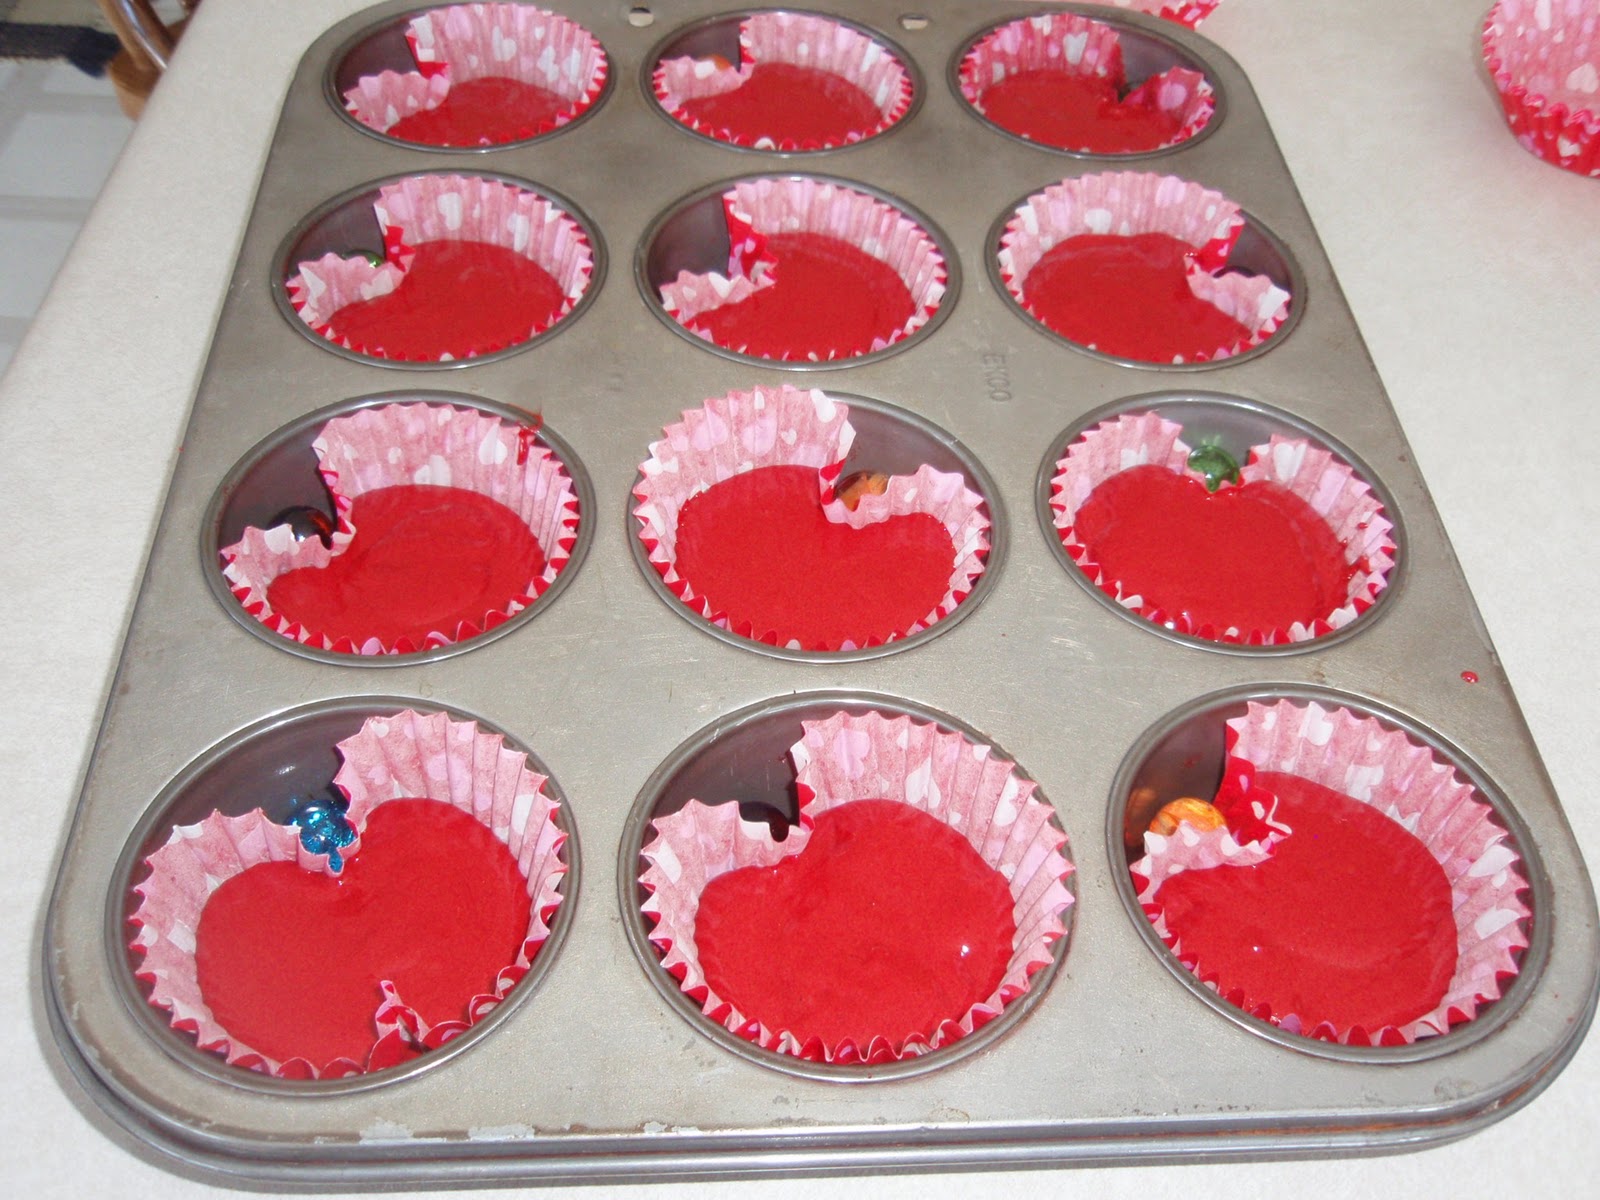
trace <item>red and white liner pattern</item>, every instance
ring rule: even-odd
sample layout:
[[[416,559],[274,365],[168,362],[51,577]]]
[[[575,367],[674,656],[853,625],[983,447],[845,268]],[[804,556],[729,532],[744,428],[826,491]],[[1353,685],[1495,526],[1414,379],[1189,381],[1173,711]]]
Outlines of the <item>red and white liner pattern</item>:
[[[509,619],[545,592],[569,562],[580,519],[574,486],[561,461],[545,446],[530,442],[522,428],[483,411],[420,403],[401,403],[359,410],[329,421],[312,443],[320,472],[335,502],[337,525],[328,548],[316,537],[297,540],[288,524],[267,529],[247,528],[238,542],[221,550],[224,576],[243,607],[265,626],[287,638],[327,651],[366,655],[408,653],[466,640]],[[492,498],[517,513],[537,539],[546,561],[543,571],[501,609],[485,613],[481,622],[432,632],[420,647],[404,639],[392,646],[375,638],[359,644],[306,628],[272,609],[268,596],[269,584],[290,570],[324,567],[349,546],[357,531],[347,518],[356,496],[385,487],[417,484],[461,488]]]
[[[1220,4],[1221,0],[1086,0],[1088,2],[1156,16],[1193,28],[1206,18]]]
[[[984,745],[905,716],[842,713],[802,723],[803,737],[790,751],[798,777],[799,820],[782,843],[773,840],[768,826],[741,821],[737,804],[706,805],[697,800],[651,824],[656,836],[641,852],[650,865],[639,879],[650,895],[642,910],[656,922],[650,938],[662,953],[662,965],[711,1020],[766,1049],[815,1061],[870,1063],[922,1055],[970,1034],[1030,988],[1029,978],[1051,960],[1050,947],[1066,934],[1061,915],[1075,901],[1066,881],[1075,868],[1062,853],[1067,838],[1053,823],[1050,807],[1032,796],[1036,786]],[[896,801],[917,808],[961,833],[974,850],[1007,881],[1014,903],[1015,936],[1003,980],[989,997],[942,1023],[931,1035],[882,1036],[861,1047],[848,1041],[834,1045],[755,1022],[709,988],[698,959],[694,932],[700,896],[712,879],[745,866],[769,866],[803,851],[817,815],[841,805],[866,799]]]
[[[997,27],[974,44],[959,65],[959,87],[963,96],[979,113],[987,113],[982,99],[987,89],[1015,75],[1039,70],[1125,81],[1120,35],[1114,26],[1073,12],[1058,12],[1026,17]],[[1178,131],[1154,150],[1176,145],[1196,135],[1209,121],[1215,110],[1214,91],[1202,73],[1187,68],[1173,67],[1144,81],[1127,99],[1136,104],[1148,95],[1158,110],[1171,114],[1182,123]]]
[[[1007,223],[1001,237],[998,258],[1004,285],[1018,304],[1032,314],[1026,295],[1027,276],[1048,251],[1069,238],[1086,234],[1128,237],[1145,233],[1163,233],[1195,248],[1195,255],[1187,270],[1191,292],[1251,331],[1244,341],[1197,357],[1203,361],[1231,356],[1264,342],[1287,318],[1291,296],[1267,277],[1230,272],[1215,275],[1226,263],[1245,223],[1238,205],[1221,194],[1177,177],[1138,172],[1111,172],[1064,180],[1030,196]]]
[[[858,529],[909,513],[925,513],[939,519],[952,539],[954,554],[947,592],[931,612],[896,637],[907,637],[949,615],[968,595],[985,568],[989,522],[982,497],[966,486],[963,476],[923,465],[911,476],[893,476],[884,495],[863,495],[853,510],[834,497],[833,488],[855,437],[847,407],[819,391],[784,386],[731,393],[683,414],[683,422],[665,427],[663,439],[652,444],[633,495],[640,501],[633,511],[651,564],[681,602],[720,628],[773,645],[783,645],[779,631],[760,630],[730,620],[676,572],[676,541],[679,515],[685,503],[714,485],[742,473],[768,466],[808,466],[818,471],[818,491],[828,520]],[[877,643],[866,639],[827,649],[850,650]],[[814,649],[789,641],[789,649]]]
[[[723,197],[730,240],[729,274],[680,272],[676,279],[660,286],[663,308],[678,322],[709,342],[710,335],[691,326],[693,319],[703,313],[742,301],[772,283],[773,260],[766,256],[767,238],[779,234],[810,233],[838,239],[893,267],[912,296],[913,314],[891,338],[875,338],[870,349],[875,352],[907,337],[929,321],[944,295],[947,276],[945,260],[931,237],[919,225],[889,203],[843,186],[815,179],[765,178],[737,182]],[[812,351],[808,356],[812,360],[834,359],[837,353]],[[743,346],[726,346],[732,351],[743,352]]]
[[[1248,461],[1240,467],[1241,483],[1273,482],[1300,497],[1326,521],[1342,546],[1346,563],[1353,567],[1344,605],[1308,624],[1297,622],[1284,629],[1243,629],[1193,625],[1180,614],[1169,613],[1108,577],[1088,546],[1078,540],[1073,526],[1077,513],[1095,489],[1111,477],[1136,466],[1155,465],[1201,482],[1204,477],[1187,466],[1192,448],[1181,440],[1182,426],[1151,412],[1121,415],[1103,422],[1076,439],[1057,463],[1049,500],[1062,545],[1088,578],[1121,605],[1153,622],[1199,637],[1257,645],[1303,642],[1347,626],[1374,604],[1394,567],[1393,527],[1369,484],[1329,451],[1303,439],[1272,435],[1268,442],[1250,448]]]
[[[741,62],[724,66],[705,58],[685,57],[661,60],[651,77],[656,99],[671,116],[697,132],[719,140],[756,149],[788,152],[826,149],[862,141],[891,127],[908,112],[913,97],[910,77],[903,64],[885,45],[843,23],[812,14],[785,12],[754,13],[740,22]],[[744,132],[710,125],[681,110],[684,103],[733,91],[744,85],[758,66],[771,64],[809,68],[835,76],[860,88],[881,115],[876,125],[849,133],[841,142],[775,140],[768,136],[747,136]]]
[[[1482,36],[1484,59],[1499,93],[1506,120],[1520,145],[1543,160],[1581,175],[1600,178],[1600,9],[1590,0],[1498,0],[1486,18]]]
[[[410,21],[405,36],[420,70],[402,73],[389,70],[361,78],[344,96],[347,109],[356,120],[379,132],[387,132],[403,118],[439,107],[446,99],[452,84],[488,77],[509,78],[545,89],[563,98],[570,106],[547,121],[531,123],[519,141],[567,124],[587,110],[603,91],[609,68],[604,49],[586,29],[562,16],[525,3],[476,3],[457,5],[421,13]]]
[[[347,258],[331,252],[316,261],[300,263],[286,286],[295,313],[318,335],[356,352],[392,358],[381,349],[356,345],[334,333],[328,325],[333,315],[347,305],[393,293],[400,285],[419,244],[436,241],[481,242],[508,249],[539,265],[555,279],[566,299],[550,322],[536,325],[507,345],[527,340],[562,320],[585,294],[593,272],[594,256],[587,235],[573,218],[545,197],[502,181],[479,176],[418,175],[382,186],[373,209],[383,233],[385,261],[377,266],[360,255]],[[471,356],[491,353],[507,346],[489,343],[473,349]],[[452,361],[448,353],[437,361]]]
[[[529,769],[526,755],[506,746],[501,735],[484,732],[474,722],[407,710],[368,719],[356,735],[337,744],[343,763],[333,783],[350,799],[346,816],[359,836],[342,854],[348,860],[360,851],[359,835],[372,811],[392,798],[425,798],[447,803],[477,820],[508,848],[523,875],[531,905],[528,932],[515,960],[499,972],[492,992],[473,997],[463,1018],[428,1024],[385,979],[375,987],[373,1052],[365,1063],[344,1059],[317,1065],[300,1058],[277,1061],[235,1040],[215,1019],[200,990],[194,959],[197,929],[207,900],[224,882],[254,866],[270,862],[295,862],[302,870],[332,875],[326,855],[307,852],[297,829],[273,823],[258,809],[236,817],[214,812],[198,824],[176,827],[167,843],[147,860],[152,873],[135,889],[142,901],[130,921],[139,928],[131,944],[144,958],[136,974],[152,985],[151,1003],[169,1011],[173,1028],[194,1034],[201,1049],[222,1054],[230,1064],[285,1078],[341,1077],[397,1064],[420,1050],[437,1048],[490,1014],[524,976],[550,932],[550,921],[564,899],[560,889],[567,865],[561,854],[567,836],[553,820],[560,807],[543,789],[548,778]]]
[[[1251,1013],[1295,1034],[1347,1044],[1407,1044],[1473,1019],[1480,1005],[1501,996],[1502,980],[1518,973],[1518,953],[1528,945],[1525,923],[1532,913],[1519,895],[1527,889],[1519,858],[1486,802],[1428,749],[1372,717],[1359,716],[1346,709],[1284,700],[1271,704],[1249,702],[1246,716],[1227,722],[1228,755],[1219,800],[1231,824],[1206,832],[1184,823],[1171,837],[1146,832],[1144,857],[1131,867],[1141,904],[1159,935],[1203,984],[1237,1005],[1242,999],[1190,957],[1164,925],[1160,886],[1179,872],[1227,866],[1246,868],[1271,857],[1273,845],[1294,832],[1274,819],[1275,798],[1252,782],[1257,771],[1284,772],[1316,783],[1379,810],[1415,837],[1442,868],[1451,887],[1458,944],[1458,964],[1442,1000],[1433,1010],[1406,1026],[1369,1030],[1337,1028],[1303,1014],[1259,1010]]]

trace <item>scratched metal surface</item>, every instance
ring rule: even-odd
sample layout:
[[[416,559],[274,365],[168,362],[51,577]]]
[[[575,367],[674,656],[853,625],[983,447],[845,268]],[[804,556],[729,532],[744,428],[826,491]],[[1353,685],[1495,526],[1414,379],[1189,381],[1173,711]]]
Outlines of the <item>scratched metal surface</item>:
[[[1211,135],[1140,164],[1224,190],[1291,251],[1299,322],[1264,353],[1198,372],[1130,368],[1068,350],[1011,311],[985,265],[995,220],[1037,187],[1106,166],[999,137],[963,109],[947,78],[952,57],[981,27],[1031,9],[969,2],[929,3],[925,28],[902,27],[900,3],[856,2],[848,16],[892,37],[920,74],[921,105],[893,134],[836,153],[784,157],[741,152],[684,134],[655,112],[641,81],[650,52],[670,31],[724,8],[713,0],[660,3],[652,28],[630,26],[624,4],[561,3],[606,45],[614,81],[598,111],[554,138],[486,154],[406,150],[353,129],[325,100],[324,79],[337,48],[407,5],[387,5],[338,25],[309,49],[288,96],[215,336],[52,900],[45,949],[53,1025],[70,1061],[108,1110],[154,1147],[221,1177],[320,1183],[587,1179],[1351,1152],[1457,1138],[1524,1101],[1572,1054],[1592,1012],[1599,958],[1592,886],[1510,690],[1497,665],[1474,688],[1459,685],[1461,661],[1496,661],[1449,544],[1250,85],[1221,50],[1177,27],[1126,17],[1204,60],[1224,102]],[[973,1055],[909,1078],[846,1083],[782,1073],[714,1044],[656,989],[633,952],[638,918],[625,914],[640,789],[674,749],[732,713],[810,693],[950,715],[1011,754],[1054,806],[1077,864],[1074,926],[1053,978],[1029,1013]],[[582,886],[568,902],[572,923],[541,979],[463,1045],[403,1077],[318,1087],[240,1077],[207,1062],[130,1002],[116,888],[143,840],[178,817],[157,802],[189,766],[248,730],[265,737],[306,705],[325,716],[405,702],[479,716],[531,748],[553,773],[581,833]],[[1348,697],[1387,712],[1465,760],[1504,805],[1535,879],[1534,943],[1510,996],[1462,1034],[1390,1054],[1310,1053],[1217,1012],[1170,972],[1126,908],[1117,827],[1125,756],[1154,725],[1221,692]],[[427,391],[537,410],[581,461],[594,492],[584,516],[592,542],[564,589],[507,635],[433,662],[337,664],[300,657],[241,629],[207,585],[206,513],[222,480],[255,444],[317,409],[376,394]],[[916,413],[959,444],[993,481],[998,551],[987,591],[960,622],[897,653],[826,663],[779,659],[711,636],[667,608],[633,558],[630,491],[647,445],[681,410],[733,389],[783,381],[872,399]],[[1232,653],[1178,644],[1114,613],[1066,575],[1036,517],[1040,466],[1067,430],[1099,407],[1148,393],[1176,403],[1205,392],[1279,410],[1324,430],[1370,469],[1401,519],[1403,570],[1359,634],[1294,653]],[[304,338],[277,310],[272,280],[284,241],[326,199],[402,172],[445,168],[521,177],[570,198],[604,243],[610,265],[587,311],[523,353],[451,369],[400,370],[343,358]],[[938,329],[900,353],[820,372],[732,362],[678,335],[651,312],[632,274],[639,239],[678,200],[725,179],[765,172],[825,173],[900,197],[928,216],[955,249],[960,284]]]

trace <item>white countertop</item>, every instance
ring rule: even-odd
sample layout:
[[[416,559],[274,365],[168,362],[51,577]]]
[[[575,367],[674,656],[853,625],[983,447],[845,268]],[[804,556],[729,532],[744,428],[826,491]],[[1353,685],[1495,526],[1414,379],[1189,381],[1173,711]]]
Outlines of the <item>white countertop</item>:
[[[1227,0],[1201,31],[1238,59],[1255,86],[1407,434],[1588,862],[1600,862],[1600,796],[1591,791],[1600,657],[1594,601],[1600,590],[1600,472],[1600,186],[1531,158],[1507,134],[1480,63],[1477,37],[1487,0]],[[217,1193],[135,1157],[45,1059],[37,971],[39,917],[120,647],[125,624],[283,92],[306,45],[364,0],[207,0],[0,387],[0,511],[12,514],[0,575],[9,830],[0,859],[0,1044],[11,1082],[0,1126],[0,1176],[17,1196],[189,1197]],[[876,1195],[928,1198],[1093,1188],[1101,1196],[1412,1195],[1501,1198],[1525,1192],[1531,1175],[1545,1194],[1589,1193],[1600,1170],[1600,1040],[1592,1037],[1545,1095],[1486,1131],[1448,1147],[1401,1156],[1321,1162],[921,1176],[856,1183]],[[765,1183],[658,1185],[650,1196],[818,1196],[840,1184],[796,1180]],[[643,1188],[587,1188],[577,1195],[646,1194]]]

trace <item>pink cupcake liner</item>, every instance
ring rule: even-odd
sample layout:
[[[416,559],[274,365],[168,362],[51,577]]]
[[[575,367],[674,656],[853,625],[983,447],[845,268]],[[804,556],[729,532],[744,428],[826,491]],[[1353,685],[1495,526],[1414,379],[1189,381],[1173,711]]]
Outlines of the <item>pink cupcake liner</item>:
[[[569,561],[580,518],[574,486],[561,461],[546,447],[529,441],[524,428],[483,412],[444,405],[404,403],[364,409],[330,420],[313,442],[320,472],[334,501],[338,526],[326,547],[317,537],[297,541],[289,524],[265,529],[247,528],[239,541],[221,550],[224,577],[244,608],[268,628],[285,637],[319,649],[362,655],[410,653],[470,639],[517,614],[548,590]],[[412,483],[463,488],[496,500],[516,513],[536,537],[547,561],[543,571],[501,609],[485,613],[482,621],[431,632],[421,646],[404,639],[389,645],[374,637],[360,644],[307,628],[272,609],[267,589],[278,576],[299,568],[322,568],[348,548],[357,531],[347,518],[355,497],[369,491]]]
[[[561,96],[570,106],[552,119],[530,122],[515,140],[528,139],[566,124],[586,112],[603,90],[609,68],[604,50],[586,29],[562,16],[530,5],[513,3],[478,3],[457,5],[420,14],[409,22],[406,37],[420,70],[402,73],[389,70],[362,78],[344,95],[347,111],[362,124],[384,134],[405,117],[440,106],[454,83],[489,77],[515,79]]]
[[[1201,361],[1229,357],[1264,342],[1287,318],[1291,296],[1268,278],[1237,273],[1213,274],[1224,266],[1245,223],[1238,206],[1221,194],[1180,178],[1137,172],[1111,172],[1064,180],[1030,196],[1007,223],[1001,237],[998,259],[1004,284],[1017,304],[1034,316],[1023,292],[1027,276],[1045,253],[1068,238],[1085,234],[1128,236],[1160,232],[1193,246],[1197,252],[1188,274],[1189,289],[1196,295],[1251,330],[1249,338],[1237,345],[1219,347],[1214,353],[1199,356]]]
[[[1052,809],[1032,796],[1036,786],[984,745],[904,716],[839,712],[825,719],[802,722],[803,739],[790,748],[799,783],[799,820],[782,843],[773,841],[768,826],[741,821],[736,804],[706,805],[693,799],[681,810],[651,822],[656,836],[641,852],[650,865],[639,879],[650,895],[642,910],[656,922],[650,938],[662,953],[662,963],[711,1020],[770,1051],[827,1062],[878,1062],[922,1055],[970,1034],[1030,988],[1030,977],[1051,960],[1050,947],[1066,934],[1061,915],[1075,900],[1066,883],[1075,867],[1061,854],[1067,838],[1052,822]],[[867,799],[900,801],[958,830],[978,854],[1007,880],[1014,902],[1015,937],[1004,977],[991,996],[942,1024],[931,1037],[875,1038],[865,1047],[847,1041],[833,1046],[751,1020],[709,987],[699,963],[694,931],[700,896],[712,879],[746,866],[768,866],[802,852],[817,815],[841,805]]]
[[[566,298],[553,320],[533,326],[515,345],[555,325],[569,313],[587,290],[594,267],[593,251],[585,232],[569,215],[543,196],[500,181],[477,176],[424,175],[407,178],[382,186],[373,207],[384,237],[385,261],[379,266],[360,256],[346,258],[332,252],[313,262],[302,262],[286,285],[292,307],[309,328],[325,339],[357,352],[388,356],[334,334],[328,322],[344,306],[388,294],[400,286],[418,245],[434,241],[484,242],[514,251],[548,271]],[[473,350],[473,356],[507,348],[498,344],[486,344]],[[452,361],[448,353],[437,361]]]
[[[1170,614],[1106,575],[1091,548],[1078,541],[1074,528],[1075,515],[1096,488],[1112,476],[1140,465],[1155,465],[1202,482],[1204,477],[1187,466],[1192,448],[1181,439],[1182,426],[1150,412],[1123,415],[1103,422],[1076,439],[1057,463],[1049,500],[1064,548],[1089,579],[1122,606],[1155,623],[1203,638],[1258,645],[1304,642],[1344,627],[1369,609],[1386,586],[1394,565],[1393,526],[1369,485],[1329,452],[1304,439],[1272,435],[1267,443],[1250,447],[1248,461],[1240,467],[1241,483],[1272,482],[1297,495],[1326,520],[1344,548],[1345,561],[1355,567],[1344,605],[1308,624],[1297,622],[1285,629],[1247,630],[1194,624],[1182,614]]]
[[[772,283],[772,260],[764,255],[769,235],[802,232],[828,236],[850,244],[895,269],[911,294],[915,312],[892,338],[875,338],[871,348],[874,352],[909,336],[928,322],[944,296],[947,274],[944,258],[931,237],[910,218],[886,202],[843,186],[812,179],[764,178],[737,182],[723,197],[730,238],[729,274],[680,272],[677,278],[659,288],[664,309],[694,334],[710,342],[712,337],[688,324],[702,313],[739,302]],[[812,360],[836,357],[812,352]],[[743,347],[723,347],[742,353]]]
[[[754,629],[748,622],[733,622],[676,572],[676,542],[679,514],[684,504],[717,483],[763,466],[814,466],[827,519],[858,529],[909,513],[925,513],[939,519],[951,537],[955,550],[947,591],[933,610],[894,639],[910,636],[949,615],[965,599],[986,567],[989,522],[982,497],[965,486],[963,476],[923,465],[911,476],[892,476],[885,494],[861,496],[854,510],[835,498],[833,488],[854,439],[848,408],[817,389],[803,390],[786,385],[729,394],[683,413],[683,422],[668,426],[641,467],[634,512],[650,562],[668,588],[683,604],[720,628],[768,644],[804,650],[794,639],[785,643],[778,631]],[[862,647],[849,642],[829,649],[852,650]]]
[[[1156,16],[1193,28],[1206,18],[1222,0],[1085,0],[1089,2]]]
[[[1293,1013],[1253,1013],[1294,1034],[1347,1044],[1397,1045],[1442,1033],[1475,1017],[1480,1005],[1500,998],[1503,980],[1518,973],[1518,953],[1528,945],[1525,923],[1532,913],[1518,894],[1528,889],[1517,854],[1485,801],[1427,749],[1377,720],[1342,709],[1284,700],[1269,705],[1250,701],[1245,716],[1227,722],[1228,757],[1217,802],[1229,818],[1230,826],[1203,832],[1183,824],[1172,837],[1146,832],[1146,855],[1132,866],[1140,902],[1162,939],[1203,984],[1237,1005],[1225,982],[1209,976],[1165,927],[1159,893],[1165,880],[1184,871],[1250,865],[1270,859],[1274,845],[1294,833],[1274,819],[1275,798],[1252,784],[1257,770],[1279,771],[1310,780],[1377,809],[1416,837],[1443,869],[1452,888],[1459,962],[1438,1007],[1408,1025],[1373,1030],[1343,1029]]]
[[[997,27],[973,45],[959,66],[959,88],[962,95],[980,114],[986,114],[982,96],[988,88],[1005,79],[1025,72],[1047,70],[1073,75],[1109,78],[1121,86],[1125,80],[1120,37],[1115,27],[1075,13],[1059,11],[1020,19]],[[1215,110],[1214,90],[1201,72],[1175,66],[1144,81],[1127,99],[1138,104],[1148,96],[1159,110],[1173,115],[1182,122],[1179,131],[1155,149],[1170,147],[1190,139],[1208,124]]]
[[[1484,59],[1497,88],[1508,125],[1519,143],[1541,159],[1581,175],[1600,178],[1600,11],[1591,0],[1499,0],[1486,16],[1482,37]]]
[[[689,57],[661,60],[651,78],[658,103],[676,120],[703,135],[750,148],[788,152],[827,149],[864,140],[890,128],[908,112],[912,97],[911,79],[903,64],[881,43],[840,22],[812,14],[783,12],[754,13],[740,22],[741,62],[724,66],[708,59]],[[709,125],[681,110],[686,102],[737,90],[761,64],[786,64],[826,72],[855,85],[874,103],[881,117],[873,126],[852,132],[841,142],[751,136],[748,132]]]
[[[475,722],[405,710],[389,716],[368,718],[356,735],[337,744],[343,763],[333,783],[350,799],[346,817],[359,835],[343,855],[354,857],[369,814],[388,800],[406,796],[447,802],[488,828],[516,859],[532,903],[527,934],[515,960],[499,973],[493,991],[471,999],[465,1018],[428,1024],[384,979],[375,988],[373,1051],[365,1063],[345,1059],[319,1066],[301,1058],[277,1061],[234,1039],[215,1019],[200,990],[194,960],[196,933],[208,898],[227,880],[263,862],[295,862],[302,870],[332,875],[327,856],[306,851],[295,828],[272,823],[259,809],[235,817],[213,812],[198,824],[176,827],[166,844],[149,857],[150,876],[135,888],[142,901],[130,920],[139,929],[131,944],[144,957],[137,976],[151,985],[150,1003],[169,1011],[173,1028],[194,1034],[201,1049],[222,1054],[230,1064],[285,1078],[341,1077],[397,1064],[420,1050],[437,1048],[490,1014],[526,974],[550,931],[549,922],[564,899],[560,889],[567,866],[560,855],[567,836],[552,820],[560,807],[544,790],[547,777],[529,770],[525,754],[507,747],[500,735],[481,731]]]

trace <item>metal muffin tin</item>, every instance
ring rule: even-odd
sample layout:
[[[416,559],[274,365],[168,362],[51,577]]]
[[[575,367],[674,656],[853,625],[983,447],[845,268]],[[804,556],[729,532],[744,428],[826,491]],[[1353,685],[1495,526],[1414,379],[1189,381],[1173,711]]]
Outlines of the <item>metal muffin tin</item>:
[[[785,156],[728,148],[674,127],[655,108],[646,72],[664,38],[729,9],[711,0],[640,7],[550,0],[604,43],[612,83],[588,115],[552,136],[496,151],[418,151],[354,128],[327,99],[344,51],[415,5],[387,4],[337,25],[310,47],[291,85],[200,387],[47,915],[44,972],[52,1029],[70,1066],[105,1110],[160,1154],[218,1178],[310,1186],[625,1179],[1347,1153],[1436,1143],[1465,1135],[1531,1099],[1572,1056],[1591,1018],[1600,974],[1595,900],[1582,860],[1386,397],[1248,81],[1220,49],[1179,27],[1101,7],[1082,9],[1203,63],[1221,99],[1204,138],[1128,162],[1055,153],[994,132],[949,86],[953,60],[986,27],[1040,8],[949,0],[908,15],[887,0],[851,4],[848,20],[894,38],[921,85],[916,109],[886,134],[838,151]],[[194,773],[292,717],[406,705],[475,714],[532,750],[556,780],[583,837],[584,890],[568,889],[565,937],[496,1017],[421,1070],[378,1072],[348,1087],[262,1080],[208,1061],[140,1005],[122,926],[130,871]],[[716,728],[782,718],[817,703],[944,715],[1007,751],[1054,806],[1076,868],[1069,938],[1024,1013],[955,1061],[888,1079],[802,1078],[704,1037],[661,989],[631,903],[641,807],[667,772]],[[1424,1046],[1360,1051],[1304,1044],[1209,1003],[1175,972],[1130,905],[1121,830],[1127,791],[1172,735],[1256,694],[1345,700],[1412,731],[1486,791],[1523,853],[1533,914],[1519,977],[1475,1022]],[[894,352],[811,371],[730,359],[667,328],[621,270],[594,281],[584,307],[517,353],[417,370],[342,355],[302,335],[274,298],[279,258],[328,202],[400,174],[443,169],[510,175],[566,199],[621,262],[682,198],[755,173],[818,173],[903,199],[938,225],[962,282],[934,329]],[[441,394],[543,414],[588,477],[582,523],[593,539],[524,622],[448,654],[398,661],[298,654],[241,628],[196,547],[214,548],[217,495],[237,463],[316,411],[381,395],[440,401]],[[632,488],[650,442],[685,409],[732,390],[786,382],[908,409],[984,471],[997,549],[960,622],[890,654],[786,658],[713,636],[673,611],[636,564]],[[1377,485],[1397,526],[1401,569],[1381,603],[1343,635],[1266,653],[1178,640],[1114,612],[1072,578],[1052,546],[1039,487],[1064,430],[1132,397],[1152,406],[1219,403],[1235,414],[1279,413],[1324,434]],[[1019,316],[990,270],[995,228],[1018,199],[1065,177],[1123,167],[1176,174],[1225,192],[1286,247],[1298,317],[1258,353],[1189,370],[1131,366],[1077,351]],[[772,786],[765,762],[751,767],[751,792]]]

